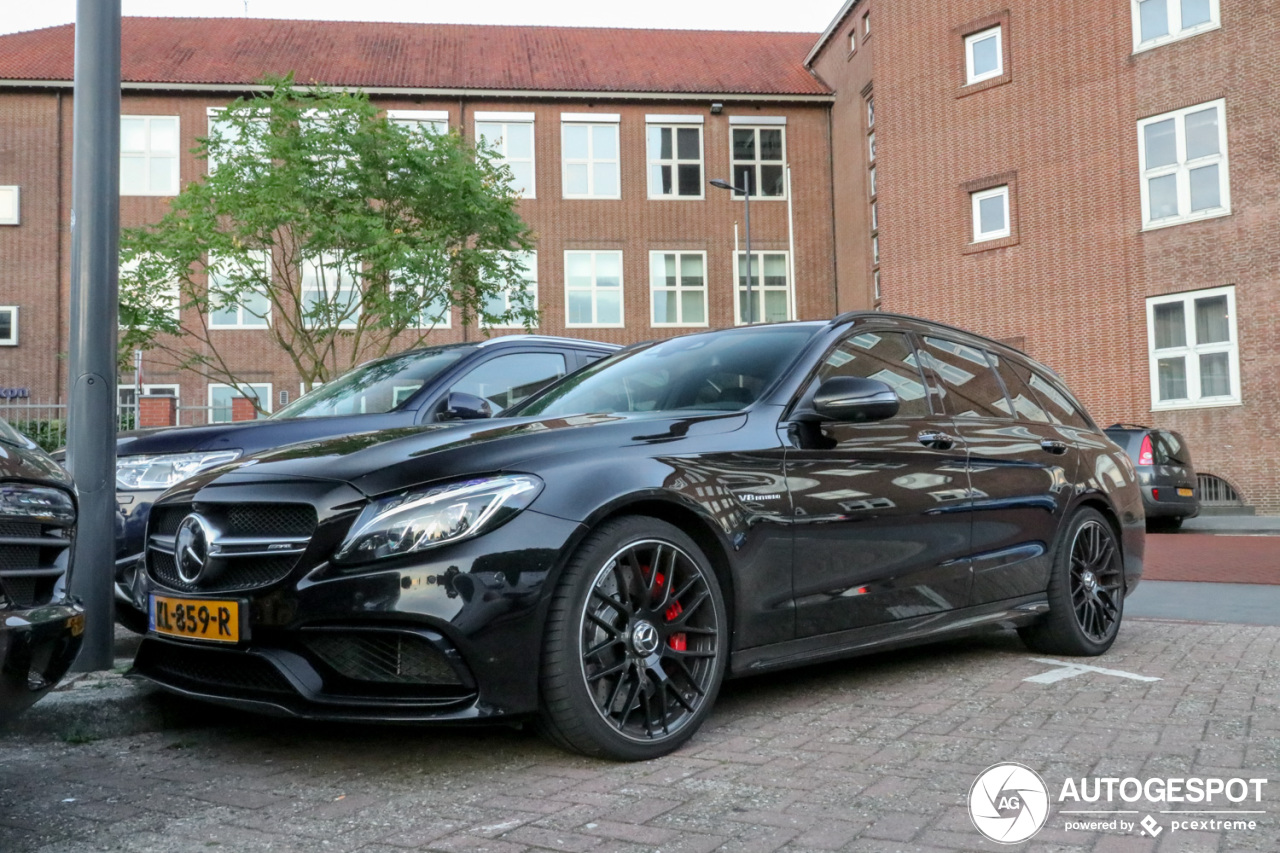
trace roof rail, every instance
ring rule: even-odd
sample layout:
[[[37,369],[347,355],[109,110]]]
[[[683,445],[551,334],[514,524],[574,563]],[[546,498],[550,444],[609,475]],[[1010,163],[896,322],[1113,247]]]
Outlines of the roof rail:
[[[1153,428],[1145,425],[1124,423],[1116,423],[1104,429],[1134,429],[1149,430]]]

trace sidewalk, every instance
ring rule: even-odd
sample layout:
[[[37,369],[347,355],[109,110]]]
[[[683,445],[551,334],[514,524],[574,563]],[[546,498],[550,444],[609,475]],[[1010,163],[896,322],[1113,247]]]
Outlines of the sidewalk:
[[[1204,515],[1185,520],[1180,531],[1184,533],[1205,533],[1235,535],[1271,535],[1280,536],[1280,516],[1222,515]]]

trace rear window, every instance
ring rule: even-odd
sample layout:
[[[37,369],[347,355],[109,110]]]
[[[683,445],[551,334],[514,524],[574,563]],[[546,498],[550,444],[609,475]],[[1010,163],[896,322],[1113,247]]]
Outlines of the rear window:
[[[1156,440],[1154,450],[1157,464],[1190,465],[1190,455],[1185,446],[1174,433],[1163,431],[1156,431],[1152,433]]]

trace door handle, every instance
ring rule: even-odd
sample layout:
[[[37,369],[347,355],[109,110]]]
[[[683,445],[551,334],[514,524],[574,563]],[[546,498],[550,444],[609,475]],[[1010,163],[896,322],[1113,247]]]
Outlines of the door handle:
[[[940,431],[923,431],[918,434],[918,439],[921,444],[929,448],[944,450],[951,449],[957,442],[956,438]]]
[[[1058,440],[1046,439],[1039,442],[1043,450],[1054,455],[1062,455],[1066,453],[1068,448],[1067,444]]]

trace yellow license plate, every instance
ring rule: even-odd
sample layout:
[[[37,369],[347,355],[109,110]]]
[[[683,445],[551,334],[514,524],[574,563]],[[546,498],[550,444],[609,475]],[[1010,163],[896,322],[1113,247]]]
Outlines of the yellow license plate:
[[[186,599],[155,595],[150,597],[149,620],[149,629],[159,635],[226,643],[239,643],[241,635],[241,602],[233,600]]]
[[[1181,487],[1177,489],[1177,494],[1182,497],[1191,497],[1193,494],[1193,489],[1189,488],[1183,488]]]

